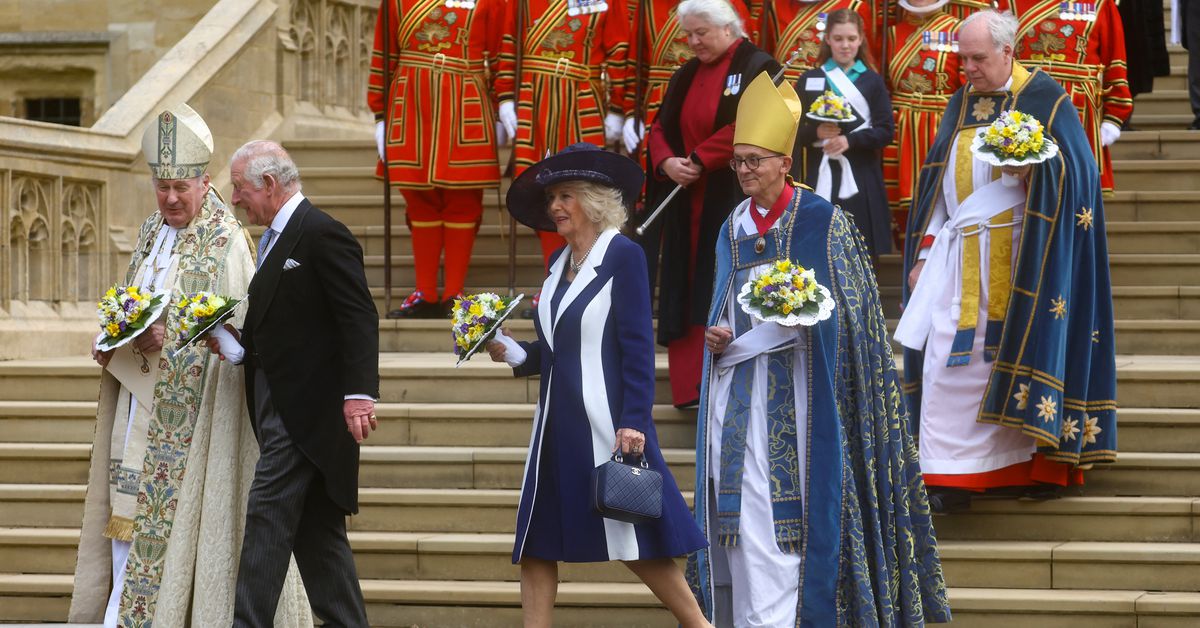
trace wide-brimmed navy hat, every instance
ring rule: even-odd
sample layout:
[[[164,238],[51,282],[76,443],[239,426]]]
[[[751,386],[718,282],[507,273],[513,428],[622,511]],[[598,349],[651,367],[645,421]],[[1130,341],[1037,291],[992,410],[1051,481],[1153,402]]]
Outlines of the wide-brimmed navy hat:
[[[556,227],[547,213],[546,188],[554,184],[570,181],[589,181],[620,190],[626,207],[631,209],[641,193],[645,175],[640,165],[630,158],[604,150],[592,144],[583,142],[570,145],[561,151],[544,159],[530,167],[514,180],[507,194],[506,201],[508,210],[517,221],[539,231],[556,231]]]

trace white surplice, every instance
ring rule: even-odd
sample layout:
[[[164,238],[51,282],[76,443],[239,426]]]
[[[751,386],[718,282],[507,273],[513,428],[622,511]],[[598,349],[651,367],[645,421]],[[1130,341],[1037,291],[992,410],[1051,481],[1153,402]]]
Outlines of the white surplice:
[[[923,270],[920,282],[927,282],[925,288],[934,290],[921,315],[914,311],[912,315],[929,321],[923,368],[919,452],[922,472],[932,474],[970,474],[992,471],[1029,460],[1036,449],[1034,439],[1017,430],[976,421],[993,364],[984,360],[985,335],[988,316],[988,287],[991,230],[984,228],[979,233],[980,278],[978,321],[969,364],[948,368],[947,363],[958,325],[957,304],[961,289],[961,274],[955,270],[941,274],[940,280]],[[942,196],[937,200],[927,233],[945,239],[948,233],[942,227],[955,222],[959,196],[955,168],[960,142],[953,141],[942,183]],[[992,166],[978,159],[972,159],[971,188],[979,194],[973,201],[995,202],[989,192],[996,191]],[[1024,205],[1022,201],[1013,206],[1012,246],[1014,265],[1019,246]],[[954,263],[961,261],[961,242],[952,254]],[[911,339],[903,339],[904,345],[913,346]],[[1018,189],[1024,199],[1024,183]],[[974,128],[963,133],[975,133]]]
[[[753,335],[748,332],[735,339],[717,362],[709,399],[709,467],[713,484],[719,486],[722,428],[734,373],[732,366],[744,359],[755,360],[755,369],[746,439],[742,485],[739,545],[734,548],[713,547],[713,551],[726,551],[732,584],[732,615],[735,627],[795,626],[802,556],[780,552],[775,540],[771,498],[767,428],[767,352],[775,348],[792,354],[799,461],[797,467],[804,473],[807,436],[807,330],[803,327],[785,328],[775,323],[762,323],[752,318]],[[758,232],[750,213],[751,208],[766,216],[767,210],[756,206],[748,199],[736,208],[732,218],[740,236]],[[742,286],[734,285],[731,291],[719,326],[730,327],[738,304],[735,296]],[[760,274],[770,265],[764,264],[750,270],[752,278]],[[802,476],[798,484],[803,492],[806,483]]]

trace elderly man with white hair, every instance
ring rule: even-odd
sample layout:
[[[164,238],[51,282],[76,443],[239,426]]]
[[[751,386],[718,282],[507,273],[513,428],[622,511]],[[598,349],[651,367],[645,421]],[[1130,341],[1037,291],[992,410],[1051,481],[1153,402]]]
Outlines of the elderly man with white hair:
[[[904,309],[895,337],[905,348],[905,378],[910,408],[919,426],[920,461],[935,512],[966,508],[973,492],[1004,488],[1038,500],[1056,496],[1061,486],[1082,483],[1082,467],[1116,460],[1116,389],[1112,305],[1099,171],[1077,112],[1062,87],[1040,69],[1029,70],[1012,60],[1018,21],[1010,15],[988,10],[969,16],[959,28],[959,54],[969,84],[953,95],[920,176],[906,234]],[[970,146],[977,135],[1010,109],[1032,116],[1045,125],[1045,136],[1057,145],[1057,154],[1037,164],[1001,170],[974,156]]]
[[[302,194],[298,169],[286,151],[273,141],[253,141],[240,148],[231,159],[232,204],[246,211],[252,223],[266,227],[258,246],[258,269],[248,295],[249,305],[238,342],[211,340],[209,347],[229,360],[245,364],[246,398],[261,451],[246,510],[246,532],[242,549],[233,626],[246,627],[268,626],[280,596],[289,557],[293,552],[315,613],[328,626],[367,627],[364,602],[346,532],[345,516],[357,512],[359,444],[377,425],[373,402],[378,396],[378,316],[366,283],[361,246],[344,225],[313,206]]]
[[[116,625],[227,626],[232,621],[238,550],[242,537],[245,503],[257,449],[246,415],[241,372],[195,345],[180,347],[180,338],[170,333],[180,313],[175,303],[185,295],[203,291],[238,298],[245,297],[254,269],[248,237],[236,217],[211,188],[207,168],[213,149],[212,134],[200,115],[182,103],[155,116],[144,133],[143,145],[159,210],[143,222],[123,284],[151,293],[167,293],[170,303],[163,314],[129,344],[110,351],[93,350],[94,359],[106,369],[101,379],[96,433],[69,620],[74,623]],[[294,567],[280,604],[266,620],[278,626],[312,626],[312,619]]]

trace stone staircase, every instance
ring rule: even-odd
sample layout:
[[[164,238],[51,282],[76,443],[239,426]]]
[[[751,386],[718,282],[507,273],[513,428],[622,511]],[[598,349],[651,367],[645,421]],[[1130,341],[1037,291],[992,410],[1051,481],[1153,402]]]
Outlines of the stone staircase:
[[[1134,123],[1141,131],[1125,133],[1114,150],[1118,192],[1106,205],[1117,322],[1121,457],[1117,464],[1087,474],[1087,486],[1057,501],[978,500],[970,511],[935,520],[957,625],[1172,628],[1200,625],[1200,141],[1200,134],[1178,131],[1189,123],[1179,51],[1173,51],[1174,75],[1159,80],[1156,92],[1139,98]],[[382,427],[362,449],[361,512],[350,520],[350,534],[373,626],[508,626],[520,623],[518,569],[509,563],[517,493],[537,390],[536,381],[514,380],[507,369],[479,358],[455,370],[445,321],[381,321]],[[93,425],[99,369],[81,353],[80,357],[0,362],[0,621],[64,622],[69,601]],[[290,142],[312,201],[348,224],[364,246],[372,289],[382,311],[383,228],[370,141]],[[564,565],[555,622],[559,626],[671,626],[673,621],[647,590],[619,565]],[[659,356],[655,421],[667,458],[688,500],[693,486],[695,415],[669,407],[664,357]],[[490,191],[467,289],[502,291],[507,281],[507,230],[500,218],[498,197]],[[412,289],[412,269],[401,199],[396,193],[392,235],[394,306]],[[528,229],[518,231],[518,290],[532,293],[543,277],[537,243]],[[884,257],[879,278],[890,317],[898,312],[899,258]],[[519,320],[510,325],[517,336],[531,337],[531,323]]]

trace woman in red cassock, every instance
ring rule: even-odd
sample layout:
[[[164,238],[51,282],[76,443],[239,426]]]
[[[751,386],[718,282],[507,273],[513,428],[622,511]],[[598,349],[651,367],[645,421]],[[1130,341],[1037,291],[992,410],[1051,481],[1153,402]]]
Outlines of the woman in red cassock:
[[[745,38],[739,14],[724,0],[686,0],[677,7],[678,20],[694,56],[672,76],[648,139],[649,163],[653,166],[647,193],[647,207],[655,207],[678,185],[685,186],[642,239],[649,252],[661,241],[662,258],[658,284],[658,343],[667,346],[673,403],[678,406],[693,405],[698,399],[702,362],[704,325],[712,295],[716,239],[722,223],[744,195],[728,163],[732,156],[733,125],[741,92],[763,71],[775,74],[780,64]]]

